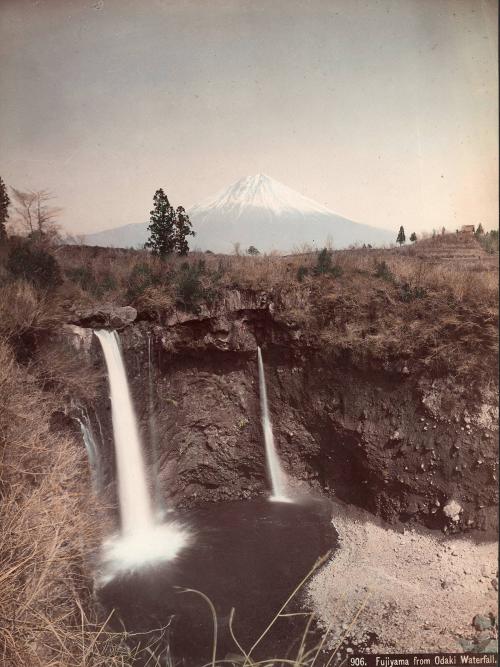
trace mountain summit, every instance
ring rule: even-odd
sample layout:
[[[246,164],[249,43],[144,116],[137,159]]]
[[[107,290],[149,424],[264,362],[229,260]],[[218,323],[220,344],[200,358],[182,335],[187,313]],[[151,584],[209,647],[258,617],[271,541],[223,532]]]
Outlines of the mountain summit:
[[[217,195],[191,208],[189,213],[197,234],[193,244],[201,248],[222,252],[231,252],[234,243],[239,242],[243,250],[252,245],[263,251],[277,250],[290,251],[304,244],[321,247],[330,239],[336,247],[345,247],[354,243],[385,244],[394,240],[393,232],[356,223],[338,215],[324,206],[306,197],[285,185],[263,174],[242,178]]]
[[[306,244],[320,248],[330,239],[338,249],[356,243],[377,245],[391,243],[394,239],[394,232],[357,223],[336,214],[324,206],[308,198],[264,174],[259,174],[240,179],[221,192],[188,210],[196,234],[191,247],[216,252],[232,253],[235,243],[239,243],[242,250],[252,245],[265,252],[273,250],[287,252]],[[147,224],[134,224],[86,236],[86,244],[122,247],[133,246],[145,243],[147,236]]]
[[[242,178],[217,195],[192,208],[190,212],[193,216],[205,215],[209,211],[224,211],[232,214],[236,219],[251,208],[274,215],[281,215],[286,212],[301,215],[319,214],[328,215],[334,215],[327,208],[305,197],[299,193],[271,178],[263,174]]]

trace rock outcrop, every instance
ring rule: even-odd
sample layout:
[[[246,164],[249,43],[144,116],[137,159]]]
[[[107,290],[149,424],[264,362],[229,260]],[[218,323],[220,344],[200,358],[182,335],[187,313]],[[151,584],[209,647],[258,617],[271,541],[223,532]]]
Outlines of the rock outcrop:
[[[111,304],[103,304],[96,307],[91,307],[79,309],[74,309],[69,318],[69,323],[83,327],[107,327],[120,330],[134,322],[137,316],[137,310],[131,306],[118,306]]]

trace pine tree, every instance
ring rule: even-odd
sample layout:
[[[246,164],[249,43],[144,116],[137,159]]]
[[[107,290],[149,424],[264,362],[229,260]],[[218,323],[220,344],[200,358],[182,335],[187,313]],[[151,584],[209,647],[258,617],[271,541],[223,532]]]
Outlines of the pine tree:
[[[476,237],[480,236],[484,234],[484,229],[482,225],[482,223],[479,223],[476,229],[475,233]]]
[[[406,239],[404,229],[401,225],[399,231],[396,241],[400,246],[405,243]]]
[[[417,241],[417,236],[415,232],[412,232],[411,236],[410,237],[410,241],[413,243]]]
[[[175,248],[175,230],[174,226],[175,218],[175,212],[162,188],[155,191],[154,200],[154,207],[150,214],[150,223],[148,227],[150,235],[144,246],[151,249],[153,254],[163,257],[173,253]]]
[[[182,256],[186,255],[189,251],[189,247],[187,239],[188,236],[195,236],[195,232],[192,229],[192,224],[185,210],[182,206],[176,208],[175,221],[175,249],[178,254]]]
[[[188,242],[186,237],[194,234],[191,228],[191,222],[183,207],[179,206],[176,210],[172,207],[165,192],[161,188],[155,192],[154,199],[154,207],[150,214],[150,222],[148,229],[150,235],[145,244],[145,248],[150,248],[153,254],[163,258],[176,252],[180,255],[186,255],[189,250]]]
[[[10,204],[10,199],[7,192],[7,189],[1,177],[0,178],[0,242],[4,242],[7,236],[5,224],[8,217],[8,208]]]

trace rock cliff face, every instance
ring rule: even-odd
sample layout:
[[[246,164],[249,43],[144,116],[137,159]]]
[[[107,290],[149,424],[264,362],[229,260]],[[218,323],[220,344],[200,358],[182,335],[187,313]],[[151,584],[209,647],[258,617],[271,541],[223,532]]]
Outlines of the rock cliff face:
[[[496,448],[498,413],[494,387],[487,384],[457,385],[449,378],[432,378],[421,371],[411,373],[404,364],[395,361],[364,367],[340,356],[327,356],[314,332],[284,320],[269,293],[230,291],[212,312],[203,306],[197,314],[176,311],[161,325],[140,315],[131,323],[129,312],[120,334],[131,387],[157,493],[179,507],[207,500],[214,501],[255,496],[266,492],[264,452],[260,423],[256,354],[257,344],[263,349],[276,442],[289,475],[300,483],[367,509],[388,520],[415,521],[450,532],[493,528],[496,520],[497,489]],[[97,339],[84,326],[93,320],[90,312],[83,319],[74,314],[66,336],[99,367],[104,367]],[[113,480],[112,434],[107,386],[103,375],[101,398],[90,411],[100,422],[108,480]],[[109,322],[117,318],[106,311]]]

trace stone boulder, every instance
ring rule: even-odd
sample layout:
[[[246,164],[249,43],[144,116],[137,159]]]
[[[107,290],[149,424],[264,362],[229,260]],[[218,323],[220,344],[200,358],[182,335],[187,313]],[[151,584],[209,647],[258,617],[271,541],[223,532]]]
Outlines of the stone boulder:
[[[110,304],[103,304],[94,307],[75,309],[70,318],[70,323],[75,324],[81,327],[89,328],[107,327],[115,329],[122,329],[131,324],[137,319],[137,310],[131,306],[117,306]]]
[[[457,523],[463,510],[462,506],[455,500],[450,500],[443,508],[443,512],[447,518],[453,522],[453,523]]]

